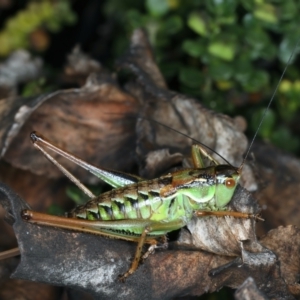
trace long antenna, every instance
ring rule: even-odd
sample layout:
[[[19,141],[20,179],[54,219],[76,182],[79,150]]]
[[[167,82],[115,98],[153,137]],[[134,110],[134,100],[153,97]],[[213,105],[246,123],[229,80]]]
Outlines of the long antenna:
[[[299,38],[288,60],[278,82],[270,100],[264,112],[257,129],[255,133],[249,146],[245,156],[240,167],[239,166],[239,171],[240,173],[246,160],[249,154],[255,140],[261,127],[266,115],[269,110],[272,103],[274,99],[280,84],[294,55],[295,55],[297,49],[300,41],[300,38]]]
[[[290,65],[291,61],[297,50],[298,46],[300,42],[300,38],[299,38],[287,62],[278,82],[270,100],[266,108],[265,109],[259,124],[255,133],[252,139],[245,156],[239,168],[238,167],[239,172],[241,172],[243,167],[246,160],[249,155],[250,151],[257,136],[267,113],[268,112],[277,92],[281,82],[282,81],[285,74],[289,65]],[[137,116],[131,115],[133,116],[128,116],[129,118],[149,120],[147,121],[158,124],[161,126],[173,131],[191,140],[196,143],[201,145],[212,152],[217,155],[222,159],[229,165],[233,167],[231,163],[216,151],[198,140],[193,138],[188,135],[161,122],[154,119],[138,115]],[[112,115],[117,114],[119,113],[107,113]]]
[[[229,165],[232,167],[234,167],[231,163],[215,150],[196,139],[178,130],[158,121],[154,119],[145,117],[140,115],[134,116],[136,115],[129,115],[128,118],[139,119],[146,120],[150,122],[155,123],[176,133],[189,139],[197,144],[199,144],[212,152],[217,155],[222,159]],[[112,113],[108,112],[107,114],[116,115],[121,115],[118,113]]]
[[[183,136],[188,138],[196,143],[201,145],[205,147],[207,149],[211,151],[217,155],[222,159],[229,165],[233,167],[228,160],[227,160],[220,154],[216,151],[210,147],[199,141],[180,131],[169,126],[154,119],[149,118],[145,117],[138,116],[137,118],[138,118],[150,121],[173,131]]]

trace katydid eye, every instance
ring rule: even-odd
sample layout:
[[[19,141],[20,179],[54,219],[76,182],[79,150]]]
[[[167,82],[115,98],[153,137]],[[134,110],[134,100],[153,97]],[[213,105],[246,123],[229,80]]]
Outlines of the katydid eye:
[[[232,178],[228,178],[225,180],[225,184],[227,188],[234,188],[236,184],[236,181]]]

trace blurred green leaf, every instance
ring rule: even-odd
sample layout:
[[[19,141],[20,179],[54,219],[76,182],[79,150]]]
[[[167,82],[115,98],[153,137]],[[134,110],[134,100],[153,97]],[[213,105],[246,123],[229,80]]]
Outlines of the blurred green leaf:
[[[229,80],[219,80],[215,82],[217,83],[216,84],[219,90],[224,91],[228,90],[234,87],[234,82]]]
[[[208,52],[212,55],[219,58],[223,59],[227,61],[232,61],[235,55],[236,49],[236,43],[228,41],[229,42],[223,41],[213,41],[215,42],[211,42],[208,47]]]
[[[186,41],[185,39],[182,45],[182,49],[191,56],[194,57],[199,57],[205,53],[207,46],[206,48],[205,41],[203,40],[193,40],[187,39]]]
[[[51,204],[47,210],[47,213],[51,215],[55,215],[58,216],[56,215],[60,216],[58,215],[64,215],[65,211],[60,206],[56,204]]]
[[[71,199],[77,204],[75,205],[81,205],[85,203],[87,199],[87,196],[80,190],[77,187],[73,186],[69,186],[66,191],[67,196]]]
[[[278,56],[282,63],[283,62],[285,64],[288,62],[291,54],[294,50],[299,38],[299,36],[297,37],[293,35],[286,35],[281,42],[279,47],[279,51]],[[298,45],[296,51],[295,49],[295,54],[298,54],[300,51],[300,45]],[[291,61],[292,64],[295,59],[295,56],[294,56]]]
[[[162,72],[166,78],[170,78],[176,76],[179,72],[180,68],[182,68],[182,64],[179,62],[165,62],[161,64],[160,63],[159,67]]]
[[[245,36],[245,40],[252,48],[256,50],[260,50],[266,47],[267,44],[271,42],[270,41],[268,34],[260,27],[253,27],[248,30],[247,29]]]
[[[246,28],[250,28],[250,29],[259,27],[260,25],[259,26],[259,21],[255,18],[254,17],[252,13],[246,13],[242,19],[243,24],[245,27]]]
[[[248,73],[247,75],[247,79],[241,83],[245,91],[250,92],[255,92],[259,91],[267,86],[269,81],[269,75],[266,71],[262,70],[252,70],[254,71]]]
[[[137,10],[135,9],[129,9],[126,13],[126,20],[128,20],[127,26],[128,25],[130,26],[129,29],[131,31],[139,27],[143,27],[145,25],[143,19],[144,21],[144,18],[142,14]]]
[[[237,6],[237,0],[207,0],[206,3],[206,7],[209,12],[215,15],[222,16],[228,16],[234,14],[235,11]]]
[[[278,21],[278,17],[276,13],[276,9],[273,5],[266,3],[261,3],[256,6],[253,13],[256,18],[269,23],[274,23],[275,25]]]
[[[200,86],[203,80],[203,75],[198,69],[191,67],[185,67],[180,70],[179,78],[182,83],[188,87],[194,88],[199,87],[200,89]]]
[[[279,92],[285,94],[289,93],[292,89],[293,85],[292,82],[286,79],[283,79],[280,83],[279,88]]]
[[[233,65],[220,60],[214,60],[209,66],[208,68],[210,77],[217,81],[225,80],[229,80],[233,75],[234,71]]]
[[[162,24],[160,30],[166,35],[171,35],[176,34],[181,30],[183,26],[183,22],[180,16],[176,15],[166,18],[165,20]]]
[[[271,61],[275,59],[277,57],[278,51],[277,47],[273,44],[272,43],[268,43],[266,44],[265,44],[264,48],[260,49],[259,54],[260,55],[255,58],[261,58],[266,60],[267,61]]]
[[[234,105],[230,102],[229,102],[227,98],[223,95],[215,91],[213,91],[208,95],[204,95],[204,97],[203,101],[205,105],[206,106],[213,110],[217,112],[224,113],[232,113],[234,108]]]
[[[296,5],[295,1],[291,0],[286,0],[281,2],[280,11],[280,18],[283,20],[288,20],[292,19],[297,16],[299,12],[298,11],[297,5]]]
[[[244,53],[244,55],[237,58],[234,62],[234,70],[235,70],[234,75],[235,79],[239,82],[242,83],[248,80],[249,75],[248,74],[253,71],[253,67],[251,63],[251,61]]]
[[[217,18],[216,21],[218,24],[219,25],[230,25],[235,23],[236,22],[236,18],[233,14],[232,16],[220,17]]]
[[[274,130],[274,128],[276,120],[276,115],[272,109],[270,109],[266,112],[265,108],[258,110],[253,113],[252,116],[250,125],[253,132],[255,132],[257,129],[264,115],[264,119],[258,134],[261,137],[269,139]]]
[[[169,10],[169,5],[167,0],[146,0],[146,6],[149,12],[154,16],[162,16],[166,14]]]
[[[188,17],[188,25],[190,29],[191,29],[198,34],[204,36],[208,35],[207,22],[206,18],[204,18],[204,16],[199,13],[191,13]]]
[[[76,186],[71,185],[67,187],[66,192],[67,196],[77,204],[75,205],[81,205],[87,202],[87,201],[91,199],[81,190]],[[96,186],[88,186],[88,187],[95,195],[99,195],[102,191],[102,188],[98,185]]]
[[[296,93],[299,94],[300,94],[300,80],[297,80],[294,82],[294,86],[293,87]],[[300,103],[298,100],[298,104],[300,107]]]
[[[17,49],[22,48],[29,48],[30,44],[30,35],[36,30],[42,28],[52,32],[58,32],[65,24],[73,25],[77,18],[76,14],[72,11],[70,3],[68,0],[62,0],[59,2],[53,2],[49,0],[45,0],[43,1],[28,1],[26,6],[15,15],[10,17],[6,22],[0,33],[0,40],[1,44],[0,51],[0,55],[4,56]],[[43,49],[46,50],[47,46]]]
[[[251,11],[254,10],[255,6],[255,2],[257,1],[254,0],[240,0],[241,3],[245,10],[246,9],[247,11]]]
[[[45,78],[42,77],[37,80],[31,81],[25,84],[22,90],[21,95],[24,97],[29,97],[40,94],[46,91],[47,88],[45,86]]]
[[[287,122],[292,122],[293,120],[296,116],[300,108],[300,100],[299,102],[300,94],[300,80],[296,80],[295,82],[292,82],[288,80],[283,80],[280,85],[279,88],[279,94],[280,92],[279,98],[277,103],[279,109],[279,113],[283,120]]]
[[[273,131],[270,140],[271,138],[272,143],[283,149],[287,151],[294,152],[299,151],[300,146],[300,142],[298,138],[292,135],[290,131],[287,127],[283,126],[280,126]]]

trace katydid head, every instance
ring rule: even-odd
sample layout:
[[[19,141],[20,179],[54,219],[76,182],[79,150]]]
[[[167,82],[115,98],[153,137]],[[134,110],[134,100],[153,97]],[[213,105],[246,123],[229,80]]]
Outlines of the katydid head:
[[[160,190],[166,193],[161,196],[169,196],[176,191],[187,196],[198,203],[205,203],[210,202],[211,205],[216,208],[224,208],[231,200],[239,181],[240,176],[239,169],[235,167],[227,165],[217,165],[204,168],[192,169],[188,169],[184,171],[179,171],[172,176],[172,184]]]
[[[236,188],[239,182],[240,174],[239,168],[231,167],[233,166],[223,165],[219,165],[215,167],[216,176],[216,180],[215,203],[218,208],[220,208],[225,207],[231,200],[235,191]]]

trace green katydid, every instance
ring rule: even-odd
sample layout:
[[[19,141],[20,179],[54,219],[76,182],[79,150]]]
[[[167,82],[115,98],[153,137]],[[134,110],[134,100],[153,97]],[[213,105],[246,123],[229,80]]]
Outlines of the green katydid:
[[[222,216],[231,216],[241,218],[260,218],[255,215],[225,210],[232,197],[239,180],[242,167],[237,168],[230,165],[221,165],[205,151],[203,147],[195,144],[192,148],[192,156],[194,168],[185,169],[151,180],[144,180],[140,177],[111,170],[98,168],[85,162],[65,151],[55,146],[34,132],[30,135],[34,145],[72,181],[92,199],[85,204],[76,208],[68,214],[69,218],[52,216],[28,210],[21,211],[24,220],[36,224],[52,226],[96,234],[104,236],[137,242],[137,247],[134,259],[129,270],[119,278],[124,280],[137,269],[141,258],[146,258],[157,246],[159,240],[164,238],[167,233],[183,227],[190,221],[193,216],[205,216],[209,215]],[[62,166],[43,148],[48,148],[81,166],[111,185],[114,189],[97,197]],[[142,256],[142,248],[145,243],[150,245],[148,251]],[[208,167],[204,167],[203,160],[205,156],[212,164]]]
[[[34,132],[31,135],[33,145],[38,149],[72,181],[92,199],[85,204],[76,208],[69,213],[68,218],[52,216],[24,209],[21,214],[24,220],[32,223],[81,231],[124,240],[136,242],[137,246],[135,255],[129,270],[119,278],[123,281],[134,272],[138,267],[140,260],[145,258],[156,249],[159,239],[164,240],[167,233],[183,227],[195,216],[199,217],[208,215],[221,216],[231,216],[239,218],[250,218],[261,219],[256,215],[232,211],[226,211],[226,207],[231,200],[239,181],[242,168],[266,114],[272,102],[289,63],[289,61],[271,98],[244,159],[240,167],[234,167],[228,163],[227,165],[221,165],[205,151],[203,147],[196,145],[192,146],[192,157],[194,168],[177,171],[152,180],[145,180],[137,176],[116,171],[95,167],[50,143]],[[72,161],[87,170],[115,188],[97,197],[76,178],[53,158],[49,153],[44,150],[43,146],[48,148]],[[203,157],[208,158],[213,166],[204,167]],[[145,243],[151,245],[143,256],[142,250]],[[292,53],[289,60],[290,61],[294,53]]]
[[[135,272],[141,259],[146,258],[157,247],[159,239],[163,240],[167,233],[183,227],[195,216],[199,217],[208,215],[221,216],[231,216],[241,218],[260,218],[255,215],[225,210],[231,199],[238,184],[243,165],[248,155],[254,140],[264,118],[264,114],[243,162],[240,167],[234,167],[229,164],[221,165],[206,152],[203,147],[195,144],[192,148],[192,156],[194,168],[181,170],[152,180],[145,180],[137,176],[93,166],[51,144],[43,138],[35,133],[31,133],[31,138],[35,146],[71,180],[92,199],[84,205],[76,208],[68,214],[68,218],[52,216],[28,210],[22,210],[22,218],[31,223],[56,227],[79,231],[136,242],[137,247],[134,259],[128,271],[119,278],[124,281],[129,275]],[[43,146],[48,148],[60,154],[81,166],[111,185],[114,189],[97,197],[71,174],[50,155],[44,150]],[[204,167],[203,156],[211,161],[212,166]],[[148,251],[142,255],[143,244],[150,244]],[[269,109],[278,88],[278,84],[265,112]],[[289,63],[288,62],[280,80],[283,76]]]

